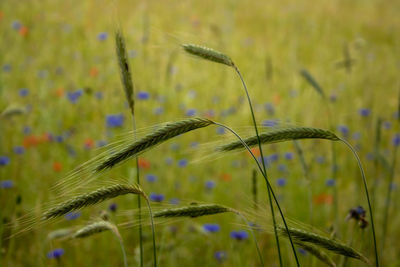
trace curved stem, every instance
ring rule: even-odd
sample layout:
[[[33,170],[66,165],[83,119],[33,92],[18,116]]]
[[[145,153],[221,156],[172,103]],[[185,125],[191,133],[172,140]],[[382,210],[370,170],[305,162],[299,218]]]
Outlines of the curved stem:
[[[117,240],[118,240],[122,251],[124,263],[124,267],[127,267],[128,266],[127,261],[126,252],[124,247],[123,242],[121,237],[115,234],[116,238],[117,236]]]
[[[267,174],[266,169],[264,157],[260,139],[259,136],[258,129],[251,100],[248,92],[247,87],[241,74],[237,66],[233,66],[236,72],[239,76],[244,88],[250,109],[254,126],[258,142],[258,145],[263,168],[264,176],[265,180],[266,178],[269,200],[272,218],[273,220],[274,232],[278,251],[279,257],[280,266],[282,267],[282,258],[280,249],[279,238],[278,236],[276,224],[274,210],[271,197],[271,192],[272,190],[267,178]],[[292,247],[294,255],[296,260],[297,266],[300,266],[299,263],[296,253],[295,248],[293,243],[291,242]]]
[[[351,150],[353,154],[356,158],[361,174],[367,199],[370,216],[372,232],[373,236],[374,244],[375,255],[376,265],[378,267],[379,265],[379,261],[377,248],[377,244],[375,230],[374,222],[373,218],[373,214],[369,196],[368,188],[366,179],[363,167],[362,166],[361,161],[357,153],[354,149],[346,140],[342,139],[340,139],[343,143],[347,145],[347,147]]]
[[[264,172],[257,159],[248,146],[243,140],[234,130],[229,127],[219,123],[215,122],[213,123],[215,124],[222,127],[226,129],[235,135],[250,154],[256,163],[258,168],[262,174],[267,184],[267,185],[271,190],[270,189],[273,198],[276,204],[280,214],[285,227],[285,229],[288,235],[288,237],[292,246],[293,250],[296,260],[297,266],[300,266],[299,263],[295,250],[293,241],[289,230],[284,216],[277,199],[265,173]]]
[[[152,235],[153,247],[153,251],[154,267],[157,267],[156,247],[155,236],[155,230],[153,216],[151,207],[148,199],[147,196],[144,196],[149,210],[151,224],[152,230]]]

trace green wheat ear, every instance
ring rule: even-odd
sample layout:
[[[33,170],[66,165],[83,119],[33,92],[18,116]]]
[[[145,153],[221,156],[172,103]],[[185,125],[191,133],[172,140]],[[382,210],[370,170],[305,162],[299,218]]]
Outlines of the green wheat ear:
[[[188,53],[201,58],[218,63],[227,65],[231,67],[235,66],[233,62],[230,57],[226,55],[221,52],[214,50],[213,49],[201,46],[192,44],[183,44],[182,46],[184,50]]]

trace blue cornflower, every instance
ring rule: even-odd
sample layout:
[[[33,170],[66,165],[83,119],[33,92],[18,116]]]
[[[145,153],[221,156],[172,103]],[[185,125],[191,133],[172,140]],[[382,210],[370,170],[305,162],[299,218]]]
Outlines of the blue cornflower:
[[[284,172],[288,169],[287,168],[285,164],[279,164],[278,166],[278,170],[282,172]]]
[[[198,147],[199,143],[200,142],[193,141],[195,142],[191,142],[190,147],[194,149]]]
[[[179,150],[180,146],[178,143],[173,143],[170,145],[170,149],[173,151],[175,151]]]
[[[184,168],[182,167],[186,167],[188,163],[188,160],[186,159],[182,159],[178,161],[178,166]]]
[[[291,152],[286,152],[285,155],[285,159],[288,160],[292,160],[294,158],[294,154]]]
[[[268,161],[270,162],[273,162],[278,161],[279,157],[279,155],[275,153],[276,154],[272,154],[268,157]]]
[[[122,126],[124,121],[124,117],[123,114],[111,114],[106,116],[106,123],[107,127],[112,128],[120,127]]]
[[[116,212],[116,211],[118,207],[119,206],[115,203],[111,203],[108,208],[111,212]]]
[[[364,217],[365,217],[366,213],[365,209],[361,206],[359,206],[355,208],[355,210],[359,216]]]
[[[11,26],[12,26],[13,29],[17,31],[20,30],[20,29],[22,26],[21,22],[17,20],[16,20],[14,21],[13,21]]]
[[[277,125],[278,124],[276,120],[265,120],[262,122],[262,126],[267,127],[273,127]]]
[[[61,257],[64,253],[64,249],[60,248],[56,248],[58,249],[55,249],[47,253],[47,257],[50,259],[57,259]]]
[[[307,251],[306,250],[302,248],[298,248],[298,252],[303,255],[306,255],[307,253]]]
[[[4,64],[3,67],[3,71],[6,72],[10,72],[12,70],[12,66],[9,64]]]
[[[148,92],[144,91],[139,91],[137,94],[137,98],[141,100],[145,100],[149,99],[150,95]]]
[[[323,156],[318,156],[314,159],[318,162],[316,163],[323,164],[325,161],[325,157]]]
[[[62,143],[64,141],[64,137],[62,135],[59,135],[55,136],[55,141],[58,143]]]
[[[369,116],[371,111],[369,110],[371,109],[366,108],[363,108],[359,109],[359,114],[364,117],[365,117]]]
[[[74,104],[78,101],[78,99],[82,96],[83,92],[82,90],[76,90],[78,91],[69,92],[67,93],[67,97],[70,102]]]
[[[15,146],[14,149],[14,153],[20,155],[24,154],[25,150],[26,149],[22,146]]]
[[[391,129],[392,124],[391,123],[390,121],[384,121],[383,123],[383,127],[387,130]]]
[[[339,125],[338,128],[338,129],[342,134],[343,136],[347,136],[349,133],[349,128],[347,126],[343,125]]]
[[[108,37],[108,33],[106,32],[101,32],[103,33],[99,33],[97,36],[97,39],[100,41],[105,41]]]
[[[14,182],[11,180],[4,180],[0,182],[0,188],[6,189],[13,188],[14,186]]]
[[[171,157],[167,157],[165,160],[165,163],[170,166],[171,165],[173,164],[173,159]]]
[[[361,137],[361,133],[359,132],[355,132],[355,134],[354,132],[352,136],[354,140],[359,140]]]
[[[398,133],[396,134],[394,135],[396,136],[394,136],[392,141],[394,146],[399,146],[400,144],[400,134]]]
[[[29,90],[26,88],[21,88],[19,91],[19,95],[22,97],[24,97],[28,95],[29,94]]]
[[[248,233],[246,231],[240,230],[238,231],[233,231],[230,233],[230,237],[236,240],[240,241],[244,240],[248,238]]]
[[[287,182],[285,178],[280,178],[278,179],[277,180],[277,185],[282,187],[286,185]]]
[[[0,166],[4,166],[9,164],[10,162],[10,158],[6,156],[0,156]]]
[[[275,109],[272,103],[267,103],[264,105],[265,111],[269,114],[267,115],[272,115],[270,116],[274,115],[275,111]]]
[[[217,251],[214,253],[214,257],[218,262],[222,263],[225,259],[226,261],[227,255],[228,254],[224,251]]]
[[[81,213],[79,212],[70,212],[66,214],[65,215],[65,219],[68,220],[74,220],[80,217],[81,215]]]
[[[146,180],[149,182],[154,182],[158,179],[157,178],[155,175],[151,174],[147,174],[146,176]]]
[[[164,113],[164,111],[163,107],[158,107],[154,109],[153,112],[155,115],[160,115]]]
[[[99,91],[95,93],[95,95],[96,99],[100,100],[103,99],[103,92]]]
[[[179,199],[177,198],[173,198],[169,200],[169,203],[175,205],[179,204]]]
[[[28,126],[24,126],[23,131],[24,134],[27,135],[31,133],[31,128]]]
[[[149,197],[151,201],[156,202],[162,202],[165,198],[165,196],[163,194],[151,193]]]
[[[216,130],[217,134],[219,134],[221,135],[225,133],[225,128],[224,128],[220,126],[219,127],[218,126]]]
[[[96,146],[99,147],[103,147],[107,145],[107,142],[103,140],[99,140],[98,142],[97,140]]]
[[[327,179],[326,182],[326,186],[331,187],[335,186],[336,184],[336,183],[335,179],[329,178],[331,179]]]
[[[220,230],[220,226],[217,224],[204,224],[203,227],[204,231],[211,233],[218,232]]]
[[[211,190],[209,189],[213,189],[216,185],[215,181],[211,180],[207,181],[206,181],[205,185],[206,189]]]
[[[186,116],[195,116],[196,114],[196,109],[188,109],[186,112]]]

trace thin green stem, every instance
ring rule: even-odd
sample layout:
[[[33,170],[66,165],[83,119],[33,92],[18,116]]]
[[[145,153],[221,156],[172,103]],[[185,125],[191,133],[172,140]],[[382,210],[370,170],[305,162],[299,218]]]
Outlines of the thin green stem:
[[[258,142],[258,146],[260,151],[260,155],[262,163],[264,175],[265,180],[266,178],[269,200],[272,218],[273,220],[274,232],[278,251],[279,257],[280,266],[283,266],[281,253],[280,249],[279,238],[278,236],[276,224],[274,210],[271,198],[271,193],[270,191],[272,190],[267,178],[267,174],[266,169],[264,157],[260,139],[259,136],[258,129],[251,100],[248,91],[247,87],[241,74],[237,66],[233,66],[236,72],[239,76],[244,88],[248,102],[255,130]],[[295,248],[293,243],[291,242],[292,247],[294,255],[295,255],[297,265],[299,266],[299,262],[296,253]]]
[[[227,126],[216,122],[214,122],[216,126],[217,125],[220,126],[226,129],[235,135],[250,154],[256,163],[258,168],[262,174],[267,184],[267,185],[271,190],[270,189],[273,198],[276,204],[283,222],[291,244],[293,249],[296,260],[297,266],[300,266],[299,263],[296,252],[295,251],[292,238],[289,230],[284,216],[277,199],[266,175],[263,171],[262,167],[261,167],[259,162],[248,146],[243,140],[234,130]]]
[[[146,201],[149,211],[151,223],[152,231],[153,250],[154,266],[155,267],[157,267],[156,247],[155,236],[155,230],[153,216],[151,207],[149,201],[147,197],[145,197]]]
[[[387,195],[386,193],[385,207],[383,223],[382,228],[383,226],[382,235],[382,245],[381,252],[385,251],[384,250],[384,249],[386,238],[388,221],[390,204],[391,202],[392,189],[394,176],[395,167],[396,163],[397,153],[398,146],[396,146],[394,150],[394,153],[390,170],[390,176],[388,186]]]
[[[373,218],[373,214],[371,205],[370,200],[367,183],[363,167],[362,166],[361,161],[357,153],[354,149],[346,140],[342,139],[340,139],[343,143],[347,145],[347,146],[353,153],[353,154],[356,158],[361,174],[367,199],[370,216],[372,232],[373,235],[374,245],[375,254],[376,266],[377,267],[379,266],[379,262],[377,244],[375,230],[374,222]]]
[[[121,249],[123,255],[124,267],[127,267],[128,266],[127,261],[126,251],[125,250],[122,239],[121,237],[114,233],[114,234],[119,242]]]
[[[245,216],[240,213],[241,212],[234,211],[235,213],[241,217],[250,228],[252,234],[254,239],[254,241],[256,248],[260,261],[262,267],[264,267],[264,263],[260,249],[258,245],[257,239],[253,229],[250,225],[248,221]]]

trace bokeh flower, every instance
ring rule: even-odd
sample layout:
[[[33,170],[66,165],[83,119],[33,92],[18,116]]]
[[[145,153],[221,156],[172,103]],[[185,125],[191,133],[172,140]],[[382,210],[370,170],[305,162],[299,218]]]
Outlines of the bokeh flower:
[[[249,235],[248,234],[247,232],[243,230],[238,230],[240,231],[233,231],[230,233],[230,237],[233,239],[240,241],[247,239]]]
[[[50,259],[58,259],[65,253],[64,249],[60,248],[56,248],[58,249],[55,249],[47,253],[47,257]]]
[[[106,124],[108,128],[113,128],[120,127],[122,126],[124,122],[124,118],[123,114],[111,114],[106,116]]]
[[[216,184],[215,181],[211,180],[209,180],[205,182],[205,187],[207,190],[211,190],[211,189],[215,188]]]
[[[14,187],[14,182],[11,180],[2,180],[4,181],[0,181],[0,188],[5,189],[9,189]]]
[[[152,182],[151,183],[156,181],[157,179],[158,178],[154,175],[152,174],[148,174],[146,175],[146,179],[148,182]]]
[[[151,201],[156,202],[162,202],[165,198],[165,196],[163,194],[151,193],[149,197]]]
[[[395,135],[392,140],[393,145],[395,146],[399,146],[400,144],[400,134],[399,133],[395,134]]]
[[[362,108],[360,109],[359,110],[359,114],[364,117],[368,117],[369,116],[371,112],[370,109],[366,108]]]
[[[9,164],[10,162],[10,158],[7,156],[0,156],[0,166],[5,166]]]
[[[74,104],[77,103],[77,102],[81,96],[82,96],[83,92],[82,90],[78,90],[76,91],[68,92],[67,95],[68,100],[72,103]]]
[[[26,149],[22,146],[15,146],[14,149],[13,148],[15,154],[20,155],[24,154],[25,150]]]
[[[227,259],[227,253],[224,251],[216,251],[214,254],[214,258],[220,263],[221,263]]]
[[[137,94],[137,98],[141,100],[148,100],[150,98],[150,94],[148,92],[144,91],[139,91]]]
[[[73,220],[77,219],[81,216],[81,212],[70,212],[66,214],[64,215],[66,216],[64,216],[66,220]]]
[[[196,113],[196,109],[188,109],[186,112],[186,116],[195,116],[197,112]]]
[[[102,32],[97,35],[97,39],[100,41],[105,41],[108,37],[108,33],[106,32]]]
[[[285,178],[280,178],[278,179],[277,180],[277,185],[281,187],[285,186],[287,182]]]
[[[111,212],[116,212],[116,211],[118,207],[119,206],[115,203],[111,203],[108,208]]]
[[[329,178],[331,179],[327,179],[326,182],[326,186],[331,187],[335,186],[336,184],[336,183],[335,179]]]
[[[217,224],[204,224],[203,227],[204,231],[207,232],[212,233],[219,232],[220,230],[220,226]]]
[[[26,88],[21,88],[19,91],[19,95],[22,97],[24,97],[28,95],[29,94],[29,90]]]
[[[180,159],[178,162],[178,166],[182,168],[187,166],[188,162],[188,160],[186,159]]]

